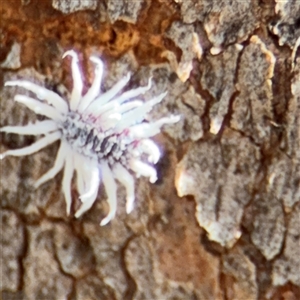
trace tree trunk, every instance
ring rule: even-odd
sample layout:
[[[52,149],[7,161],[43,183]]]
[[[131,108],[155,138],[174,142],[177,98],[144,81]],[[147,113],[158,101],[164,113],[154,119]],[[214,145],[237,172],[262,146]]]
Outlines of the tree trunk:
[[[248,300],[253,299],[300,299],[300,17],[300,2],[296,0],[231,1],[215,0],[107,0],[103,1],[61,0],[3,0],[1,7],[1,49],[0,53],[1,79],[1,126],[26,124],[42,118],[12,100],[16,94],[24,94],[24,88],[3,87],[5,81],[19,79],[29,80],[63,95],[73,87],[69,60],[60,58],[66,50],[73,49],[78,53],[85,92],[94,78],[94,65],[88,60],[92,54],[102,58],[105,66],[103,87],[105,91],[130,71],[131,75],[130,88],[146,85],[149,77],[153,77],[152,88],[142,97],[146,101],[167,90],[167,97],[149,113],[149,121],[172,115],[179,115],[181,121],[164,127],[163,132],[154,138],[161,151],[161,159],[156,165],[158,180],[152,185],[145,177],[137,178],[135,184],[136,203],[133,212],[126,215],[124,187],[118,187],[118,206],[116,218],[106,226],[98,225],[107,212],[106,195],[101,184],[96,204],[82,217],[76,220],[74,213],[80,205],[74,179],[72,214],[66,216],[64,199],[61,189],[61,173],[35,191],[33,183],[53,165],[59,144],[54,144],[31,156],[6,158],[1,161],[1,214],[2,230],[1,281],[2,299],[79,299],[133,299],[137,300],[188,299]],[[20,136],[1,132],[0,152],[30,145],[35,141],[32,136]]]

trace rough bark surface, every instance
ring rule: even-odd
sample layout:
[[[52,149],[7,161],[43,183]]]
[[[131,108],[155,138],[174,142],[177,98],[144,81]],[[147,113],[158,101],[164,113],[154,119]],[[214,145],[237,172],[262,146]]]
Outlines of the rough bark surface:
[[[88,0],[1,0],[0,92],[1,126],[25,124],[40,118],[12,100],[19,89],[3,87],[5,81],[20,78],[28,79],[61,93],[73,86],[68,62],[60,59],[65,50],[74,49],[79,53],[87,89],[93,80],[93,69],[87,58],[93,53],[104,59],[106,76],[102,88],[106,90],[129,71],[133,74],[129,87],[145,85],[149,77],[153,76],[154,87],[145,95],[145,100],[164,91],[169,91],[165,100],[151,112],[149,119],[155,119],[172,113],[181,116],[181,120],[155,138],[164,153],[157,166],[159,179],[153,186],[143,178],[136,181],[136,207],[130,215],[125,214],[125,191],[119,187],[117,216],[108,226],[100,227],[99,223],[106,211],[105,194],[100,187],[98,199],[92,209],[79,219],[65,216],[65,204],[61,190],[61,174],[35,191],[32,184],[54,163],[58,143],[28,157],[8,157],[1,161],[1,281],[2,299],[74,300],[101,299],[132,299],[136,300],[169,299],[300,300],[300,37],[300,0],[231,1],[227,0]],[[33,137],[1,133],[0,152],[29,145],[34,141]],[[78,197],[74,188],[73,198]]]

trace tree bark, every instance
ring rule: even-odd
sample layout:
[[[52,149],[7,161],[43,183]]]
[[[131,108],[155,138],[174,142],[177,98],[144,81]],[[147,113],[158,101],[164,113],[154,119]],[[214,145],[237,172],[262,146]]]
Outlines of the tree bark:
[[[173,114],[182,117],[178,123],[168,126],[155,139],[163,155],[156,166],[159,177],[155,185],[142,178],[136,179],[136,202],[133,212],[127,215],[125,209],[125,190],[119,186],[117,217],[108,225],[100,228],[99,223],[107,211],[106,196],[101,185],[95,205],[80,219],[66,216],[64,198],[61,191],[61,173],[38,189],[33,190],[33,183],[54,164],[58,143],[33,155],[25,157],[8,157],[1,161],[1,283],[2,299],[83,299],[150,299],[216,299],[221,300],[280,299],[291,300],[300,298],[300,21],[300,1],[146,0],[135,1],[127,0],[84,1],[52,0],[3,0],[1,7],[1,19],[0,84],[1,126],[26,124],[41,118],[13,101],[13,96],[25,90],[4,87],[4,82],[18,78],[33,81],[62,95],[73,87],[69,63],[60,57],[66,50],[73,49],[78,53],[86,90],[93,80],[93,66],[88,59],[90,55],[97,55],[106,63],[102,87],[105,91],[130,71],[132,75],[129,88],[146,85],[149,77],[153,76],[153,87],[144,96],[145,101],[167,90],[167,96],[149,115],[150,121]],[[30,145],[35,140],[31,137],[1,133],[0,152]],[[73,188],[72,214],[79,207],[77,190]]]

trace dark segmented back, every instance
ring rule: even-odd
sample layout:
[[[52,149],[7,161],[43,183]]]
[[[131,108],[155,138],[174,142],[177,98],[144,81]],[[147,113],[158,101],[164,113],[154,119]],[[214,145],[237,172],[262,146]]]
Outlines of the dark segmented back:
[[[121,137],[122,133],[118,134],[113,134],[109,131],[102,132],[95,129],[94,125],[88,123],[88,122],[81,119],[79,117],[76,113],[70,113],[62,124],[61,127],[63,138],[71,145],[73,149],[82,154],[90,158],[100,160],[103,158],[107,159],[110,164],[112,164],[117,161],[124,163],[126,155],[125,151],[126,147],[132,143],[131,139],[125,139]]]

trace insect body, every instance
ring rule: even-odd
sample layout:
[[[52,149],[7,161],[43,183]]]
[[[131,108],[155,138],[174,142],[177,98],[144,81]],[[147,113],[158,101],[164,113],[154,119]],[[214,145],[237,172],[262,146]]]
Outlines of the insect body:
[[[165,124],[176,123],[179,119],[178,115],[163,118],[151,123],[145,121],[146,114],[165,97],[166,93],[161,94],[145,103],[139,100],[134,100],[138,95],[143,94],[151,88],[151,78],[146,87],[141,87],[121,93],[130,78],[129,74],[104,93],[100,91],[103,72],[103,62],[93,55],[90,59],[95,65],[95,78],[88,92],[82,97],[83,84],[79,70],[77,53],[71,50],[66,52],[63,57],[69,55],[72,59],[72,65],[73,89],[68,102],[52,91],[28,81],[19,80],[6,82],[4,86],[17,86],[22,87],[36,94],[38,100],[24,95],[16,95],[14,100],[25,105],[37,114],[43,115],[51,119],[24,126],[4,126],[0,130],[4,132],[33,135],[45,135],[31,145],[21,149],[9,150],[0,155],[0,160],[9,155],[16,156],[28,155],[38,151],[55,141],[60,140],[60,147],[53,167],[47,172],[35,183],[35,188],[54,177],[60,170],[64,169],[62,187],[66,202],[66,212],[70,214],[71,204],[71,183],[74,171],[76,171],[78,193],[80,194],[81,206],[74,215],[78,217],[91,208],[97,197],[100,180],[103,182],[108,199],[109,207],[109,214],[101,221],[100,225],[105,225],[113,219],[116,213],[117,203],[117,195],[116,178],[126,189],[126,210],[128,214],[132,211],[134,203],[134,179],[133,174],[149,177],[150,182],[156,182],[156,171],[153,165],[160,159],[160,151],[156,144],[149,138],[160,132],[160,128]],[[142,160],[145,154],[148,158],[148,164]]]

